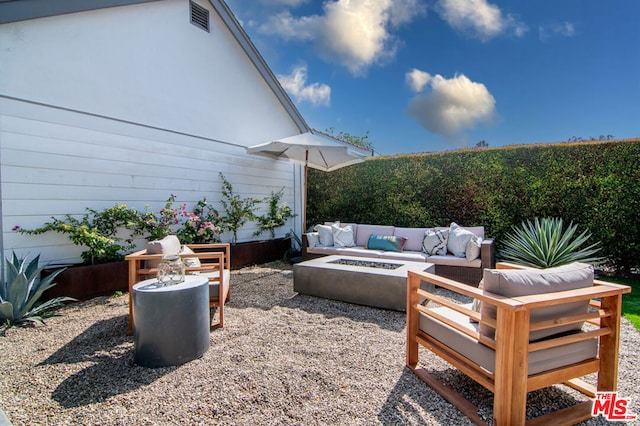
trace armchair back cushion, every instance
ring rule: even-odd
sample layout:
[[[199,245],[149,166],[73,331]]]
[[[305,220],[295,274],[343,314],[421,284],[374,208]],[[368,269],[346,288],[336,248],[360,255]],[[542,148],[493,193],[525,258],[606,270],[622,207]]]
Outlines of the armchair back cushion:
[[[594,274],[593,266],[576,262],[571,264],[558,267],[538,270],[534,269],[513,270],[509,269],[485,269],[484,273],[483,290],[503,296],[513,298],[521,296],[550,293],[589,287],[593,286]],[[589,300],[575,302],[535,309],[531,310],[531,323],[535,322],[587,313]],[[582,329],[583,322],[571,324],[530,332],[530,341],[540,340],[557,334]],[[486,303],[481,303],[481,317],[496,319],[496,307]],[[480,333],[493,339],[495,332],[491,326],[480,323]]]
[[[176,235],[169,235],[160,240],[152,241],[147,243],[146,255],[147,254],[178,255],[181,251],[181,244]],[[145,261],[145,268],[156,268],[160,263],[161,259],[151,259]]]

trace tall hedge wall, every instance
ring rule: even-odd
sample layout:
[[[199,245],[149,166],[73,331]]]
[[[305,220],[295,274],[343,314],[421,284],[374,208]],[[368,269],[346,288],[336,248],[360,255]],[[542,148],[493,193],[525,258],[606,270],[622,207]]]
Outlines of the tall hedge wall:
[[[603,253],[618,271],[625,274],[640,266],[640,139],[623,141],[521,146],[390,157],[378,157],[329,173],[309,170],[307,223],[312,224],[330,220],[415,227],[446,226],[453,221],[463,225],[484,225],[487,236],[495,238],[499,246],[501,237],[522,221],[536,217],[561,217],[567,222],[572,221],[593,234],[593,239],[602,241]]]

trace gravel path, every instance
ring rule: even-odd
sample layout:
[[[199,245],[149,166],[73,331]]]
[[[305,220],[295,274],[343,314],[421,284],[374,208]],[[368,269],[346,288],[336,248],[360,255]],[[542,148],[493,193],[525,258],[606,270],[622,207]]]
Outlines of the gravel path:
[[[228,424],[342,425],[403,424],[466,425],[469,421],[404,367],[405,314],[299,295],[293,292],[291,267],[282,263],[260,266],[233,272],[231,300],[226,306],[225,328],[211,332],[211,348],[202,358],[177,367],[148,369],[133,364],[133,340],[125,335],[127,325],[128,297],[100,298],[63,308],[60,317],[50,319],[46,327],[9,329],[0,339],[0,407],[14,425],[195,425]],[[624,319],[620,363],[619,395],[631,399],[631,412],[640,413],[640,375],[635,363],[640,334]],[[480,404],[480,413],[490,420],[492,395],[422,348],[421,365],[438,371]],[[529,400],[532,412],[543,411],[551,404],[565,404],[579,395],[563,386],[532,393]],[[602,418],[595,418],[584,424],[607,424]]]

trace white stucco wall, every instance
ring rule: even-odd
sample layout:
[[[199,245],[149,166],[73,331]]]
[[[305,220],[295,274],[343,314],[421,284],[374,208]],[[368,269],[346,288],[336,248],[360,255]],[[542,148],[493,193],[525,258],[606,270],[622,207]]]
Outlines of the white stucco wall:
[[[213,10],[210,34],[190,24],[188,0],[167,0],[0,25],[0,147],[3,248],[6,256],[13,248],[21,253],[42,254],[42,261],[78,261],[81,250],[60,235],[24,236],[11,231],[14,225],[30,228],[40,226],[53,215],[82,214],[87,206],[98,210],[120,202],[142,209],[148,204],[157,211],[171,194],[177,195],[177,203],[187,202],[190,206],[204,196],[219,208],[220,184],[218,173],[222,172],[241,196],[261,198],[284,187],[284,200],[301,215],[300,166],[246,154],[245,147],[294,134],[300,131]],[[253,239],[254,224],[247,225],[239,232],[239,241]],[[280,237],[293,226],[293,221],[277,231]],[[211,9],[207,1],[198,2]]]

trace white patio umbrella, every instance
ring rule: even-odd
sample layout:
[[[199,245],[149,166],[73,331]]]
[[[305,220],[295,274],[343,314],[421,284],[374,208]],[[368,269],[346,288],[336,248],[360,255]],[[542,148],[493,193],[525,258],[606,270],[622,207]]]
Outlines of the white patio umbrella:
[[[304,174],[303,205],[303,232],[306,231],[306,215],[307,177],[308,167],[329,172],[333,170],[363,161],[368,156],[372,156],[372,151],[346,143],[316,130],[311,130],[307,132],[247,148],[248,153],[261,155],[277,159],[289,160],[305,166]]]

